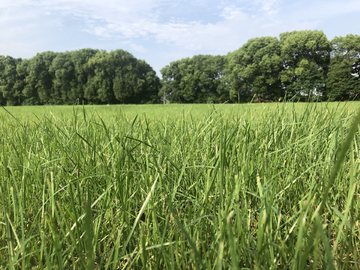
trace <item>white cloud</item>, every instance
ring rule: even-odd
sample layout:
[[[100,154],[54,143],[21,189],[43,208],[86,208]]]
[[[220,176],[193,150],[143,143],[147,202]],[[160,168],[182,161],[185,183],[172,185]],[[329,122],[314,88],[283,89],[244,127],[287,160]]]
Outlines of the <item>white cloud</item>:
[[[279,0],[259,0],[255,1],[257,2],[262,6],[262,10],[267,14],[270,15],[274,15],[276,14],[278,10],[277,7],[279,3]]]
[[[39,0],[31,0],[9,1],[4,0],[0,5],[4,9],[17,8],[29,6],[44,10],[48,16],[55,11],[60,12],[66,16],[73,16],[83,21],[84,30],[102,38],[110,38],[129,39],[143,37],[153,37],[159,42],[170,42],[185,49],[194,50],[219,46],[224,42],[228,43],[238,39],[237,35],[247,36],[251,35],[250,31],[259,31],[256,29],[275,27],[279,29],[289,28],[289,26],[315,26],[314,20],[335,13],[347,12],[354,9],[354,5],[359,7],[358,1],[351,1],[347,3],[329,2],[325,5],[321,2],[321,8],[327,12],[319,12],[319,8],[312,9],[306,4],[306,10],[287,10],[285,16],[294,18],[288,21],[282,20],[280,15],[276,20],[274,16],[279,13],[280,0],[255,0],[253,9],[261,8],[252,15],[241,7],[243,2],[233,2],[236,4],[224,6],[227,2],[222,3],[223,9],[218,11],[218,18],[206,23],[199,20],[178,22],[177,18],[173,17],[166,19],[166,9],[175,6],[184,5],[183,1],[155,0],[139,0],[125,1],[105,0],[101,1],[95,0],[55,0],[51,1]],[[191,2],[187,2],[186,5],[197,5],[204,8],[209,1],[199,0]],[[304,20],[303,12],[306,12],[308,20]]]
[[[240,8],[238,8],[233,5],[232,6],[226,7],[223,10],[223,11],[220,16],[225,18],[226,20],[233,19],[239,16],[241,16],[242,13]]]
[[[312,20],[321,19],[325,19],[344,14],[353,12],[360,11],[360,1],[356,0],[350,0],[348,1],[335,1],[323,2],[309,1],[309,3],[305,3],[306,6],[298,4],[293,6],[293,11],[289,15],[285,14],[286,17],[290,19],[293,15],[293,19],[305,21]],[[335,22],[333,23],[341,24],[341,22]]]
[[[146,48],[143,46],[132,43],[130,43],[130,46],[133,51],[144,53],[147,52]]]
[[[70,40],[67,36],[69,32],[75,31],[74,40],[78,39],[83,34],[90,38],[85,41],[79,40],[71,45],[63,44],[64,50],[80,46],[99,48],[108,42],[117,46],[126,45],[129,50],[142,54],[157,51],[159,58],[168,59],[177,56],[186,57],[195,54],[225,54],[238,48],[250,38],[264,36],[277,36],[281,33],[287,31],[309,29],[315,29],[320,25],[326,25],[330,28],[332,23],[341,23],[331,19],[335,16],[360,11],[360,1],[356,0],[343,1],[331,0],[323,1],[301,0],[288,1],[274,0],[149,0],[51,0],[0,0],[0,28],[2,37],[0,43],[0,54],[9,54],[22,52],[28,56],[29,52],[35,53],[44,50],[50,50],[55,39],[60,48],[60,40]],[[154,44],[156,44],[165,50],[156,49]],[[344,35],[348,33],[344,25]],[[60,33],[61,28],[67,30]]]

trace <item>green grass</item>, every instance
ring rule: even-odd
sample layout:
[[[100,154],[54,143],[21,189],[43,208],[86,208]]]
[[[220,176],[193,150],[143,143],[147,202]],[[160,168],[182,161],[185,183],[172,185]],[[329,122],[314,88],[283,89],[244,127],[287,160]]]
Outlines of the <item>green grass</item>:
[[[360,266],[359,213],[359,117],[354,121],[359,103],[213,105],[31,107],[7,107],[0,114],[0,269],[135,269],[354,269]]]
[[[86,113],[90,116],[94,115],[102,117],[104,121],[109,122],[111,124],[119,118],[120,116],[128,121],[132,121],[137,116],[146,115],[147,119],[158,121],[167,118],[175,119],[182,117],[188,118],[190,116],[196,120],[201,120],[216,109],[216,113],[226,117],[238,117],[247,114],[255,119],[260,119],[265,114],[271,113],[278,110],[284,104],[278,103],[256,103],[252,104],[196,104],[183,104],[159,105],[85,105]],[[57,117],[69,119],[74,116],[74,110],[78,113],[82,113],[82,105],[76,106],[31,106],[5,107],[10,113],[23,122],[27,122],[32,123],[45,115],[47,117],[53,117],[52,114]],[[354,112],[359,108],[360,102],[335,103],[317,103],[318,108],[327,108],[334,109],[338,107],[343,111]],[[294,105],[297,113],[303,113],[307,107],[307,103],[296,103]],[[3,108],[0,112],[0,119],[8,114]],[[284,110],[287,112],[292,112],[292,110]]]

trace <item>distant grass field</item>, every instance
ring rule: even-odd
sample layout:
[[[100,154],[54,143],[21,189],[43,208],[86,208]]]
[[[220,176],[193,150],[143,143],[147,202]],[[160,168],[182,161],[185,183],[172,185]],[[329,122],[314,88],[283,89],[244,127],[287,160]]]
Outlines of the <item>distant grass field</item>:
[[[287,108],[286,112],[292,112],[293,108],[298,113],[302,113],[308,105],[307,103],[288,103],[285,105],[282,103],[254,103],[252,104],[181,104],[157,105],[84,105],[87,114],[101,117],[106,121],[112,121],[120,117],[120,116],[130,120],[137,116],[145,115],[149,119],[157,121],[161,119],[170,118],[186,117],[190,116],[196,120],[200,120],[215,110],[217,114],[221,114],[225,117],[240,117],[248,113],[250,117],[259,118],[265,113],[270,113],[284,107]],[[83,106],[78,105],[76,106],[32,106],[10,107],[5,107],[8,111],[21,121],[34,121],[44,116],[48,117],[52,115],[56,115],[56,117],[73,117],[74,111],[78,113],[82,110]],[[344,103],[334,102],[330,103],[318,103],[316,107],[321,108],[327,107],[330,109],[338,108],[342,111],[354,112],[360,107],[360,102],[348,102]],[[0,117],[7,116],[7,112],[2,108],[0,111]]]
[[[153,105],[5,107],[0,112],[0,269],[239,269],[360,269],[360,191],[359,119],[353,124],[360,102],[345,103],[297,104],[288,103],[225,105]]]

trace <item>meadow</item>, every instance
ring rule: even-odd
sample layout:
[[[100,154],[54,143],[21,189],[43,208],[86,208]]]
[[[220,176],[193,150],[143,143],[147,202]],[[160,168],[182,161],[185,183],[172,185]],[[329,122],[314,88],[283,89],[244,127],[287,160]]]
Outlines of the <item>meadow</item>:
[[[187,105],[45,106],[0,108],[0,269],[265,269],[360,269],[359,225],[360,220],[359,165],[359,102],[344,103],[299,103]]]

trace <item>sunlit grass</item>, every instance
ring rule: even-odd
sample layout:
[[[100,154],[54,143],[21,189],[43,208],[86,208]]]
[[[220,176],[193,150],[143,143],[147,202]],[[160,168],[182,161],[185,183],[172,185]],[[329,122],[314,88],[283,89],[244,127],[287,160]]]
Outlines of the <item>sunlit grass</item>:
[[[7,269],[29,268],[88,269],[278,269],[359,269],[359,139],[358,122],[352,126],[356,113],[351,104],[289,104],[264,104],[220,105],[137,106],[135,112],[125,106],[73,107],[50,107],[51,113],[38,107],[22,115],[20,108],[7,108],[0,114],[0,268]]]
[[[84,105],[88,115],[93,115],[102,117],[106,123],[112,124],[113,121],[121,116],[129,122],[136,117],[146,114],[147,119],[157,121],[167,118],[174,119],[185,116],[186,120],[190,116],[196,120],[201,120],[216,108],[216,112],[224,117],[230,118],[247,114],[255,120],[266,114],[272,113],[278,110],[279,106],[283,106],[283,103],[255,103],[251,104],[179,104],[157,105]],[[51,117],[54,115],[59,118],[66,118],[70,119],[73,115],[73,110],[78,111],[82,110],[83,105],[69,106],[31,106],[5,107],[9,112],[22,121],[31,123],[44,116]],[[339,102],[321,103],[317,104],[318,108],[326,108],[333,109],[338,108],[339,111],[355,112],[359,108],[360,102],[354,101],[355,102],[337,103]],[[307,103],[294,103],[294,108],[297,113],[303,113],[307,107]],[[3,108],[0,112],[0,118],[8,113]],[[285,112],[290,112],[293,110],[285,110]]]

